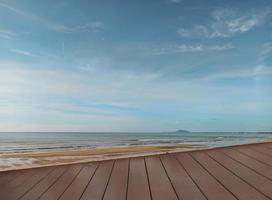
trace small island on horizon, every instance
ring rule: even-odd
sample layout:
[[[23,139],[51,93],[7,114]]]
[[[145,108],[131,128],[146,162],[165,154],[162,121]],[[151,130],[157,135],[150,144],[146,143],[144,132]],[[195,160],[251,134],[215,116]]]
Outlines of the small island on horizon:
[[[174,132],[179,133],[190,133],[190,131],[181,129],[177,130]]]

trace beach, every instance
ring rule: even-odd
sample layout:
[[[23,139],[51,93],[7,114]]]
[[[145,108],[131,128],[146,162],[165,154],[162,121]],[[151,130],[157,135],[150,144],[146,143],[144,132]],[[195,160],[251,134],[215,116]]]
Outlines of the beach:
[[[189,151],[197,149],[203,149],[257,142],[266,141],[270,140],[272,135],[267,133],[178,133],[173,132],[165,133],[41,133],[0,133],[0,171],[57,165],[95,161],[121,158],[143,156],[165,153]]]
[[[89,148],[65,149],[52,150],[42,151],[22,152],[10,153],[0,153],[0,171],[4,171],[18,169],[22,169],[36,167],[57,165],[66,164],[87,162],[94,161],[98,161],[112,159],[122,158],[151,155],[181,151],[189,151],[191,150],[207,148],[206,146],[185,144],[173,145],[141,146],[119,146],[111,147]]]

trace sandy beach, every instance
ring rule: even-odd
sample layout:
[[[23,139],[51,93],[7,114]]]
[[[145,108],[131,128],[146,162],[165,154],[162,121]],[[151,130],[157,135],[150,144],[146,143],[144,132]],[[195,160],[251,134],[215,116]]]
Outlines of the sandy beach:
[[[129,157],[143,156],[164,153],[180,151],[187,151],[191,150],[207,148],[206,146],[186,144],[181,144],[177,145],[167,145],[145,146],[120,146],[110,147],[88,148],[66,149],[62,149],[42,151],[20,152],[4,153],[0,153],[0,171],[5,171],[9,170],[31,168],[36,167],[56,165],[65,164],[75,163],[113,159]]]
[[[103,134],[87,133],[80,134],[74,133],[25,133],[3,134],[2,132],[0,139],[0,171],[57,165],[95,161],[131,157],[145,156],[150,155],[174,152],[188,151],[198,149],[237,145],[241,144],[266,141],[272,140],[270,135],[257,133],[240,134],[236,133],[192,133],[188,134],[172,133],[165,134],[161,133],[141,133],[137,134],[125,133],[101,133]],[[28,138],[27,142],[24,138]]]

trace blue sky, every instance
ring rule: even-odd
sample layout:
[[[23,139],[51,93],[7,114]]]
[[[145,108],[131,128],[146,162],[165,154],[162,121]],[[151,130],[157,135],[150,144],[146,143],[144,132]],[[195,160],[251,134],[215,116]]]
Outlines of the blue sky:
[[[139,0],[57,0],[0,0],[0,131],[164,131],[180,129],[195,131],[272,131],[272,0],[230,0],[226,1],[218,0]]]

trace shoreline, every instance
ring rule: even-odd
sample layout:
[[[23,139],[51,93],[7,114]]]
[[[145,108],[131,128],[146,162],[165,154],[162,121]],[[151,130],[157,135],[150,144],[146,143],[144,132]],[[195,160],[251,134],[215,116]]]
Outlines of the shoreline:
[[[202,145],[184,144],[179,144],[177,145],[161,145],[123,146],[104,147],[92,148],[65,149],[60,149],[45,151],[21,152],[16,152],[0,153],[0,171],[6,171],[22,169],[50,166],[62,165],[86,162],[103,161],[103,160],[124,158],[131,157],[145,156],[171,152],[182,151],[186,151],[198,149],[203,149],[208,147]]]
[[[224,148],[234,146],[242,146],[246,145],[267,143],[272,142],[272,139],[267,139],[257,142],[249,143],[215,147],[206,146],[202,145],[186,144],[166,145],[130,146],[121,146],[107,147],[89,148],[71,149],[69,150],[65,149],[52,151],[32,152],[0,153],[0,172],[10,171],[24,169],[28,169],[44,167],[53,166],[67,165],[71,164],[84,163],[102,161],[115,159],[119,159],[139,157],[157,155],[172,153],[194,151],[209,149],[220,148]],[[5,163],[5,159],[8,160],[10,159],[12,163],[8,166],[2,164]],[[17,161],[23,161],[20,163]]]

